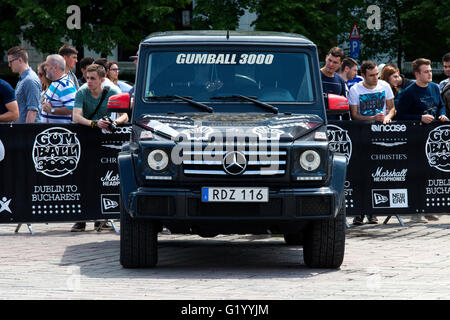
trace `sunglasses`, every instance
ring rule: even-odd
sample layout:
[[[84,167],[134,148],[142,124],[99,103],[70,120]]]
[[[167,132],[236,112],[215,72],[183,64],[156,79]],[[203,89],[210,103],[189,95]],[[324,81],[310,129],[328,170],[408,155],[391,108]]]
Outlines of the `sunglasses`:
[[[11,63],[19,59],[19,57],[15,58],[11,60],[8,60],[8,65],[13,64]]]
[[[118,68],[112,68],[114,69],[110,69],[110,71],[118,72],[121,70]]]

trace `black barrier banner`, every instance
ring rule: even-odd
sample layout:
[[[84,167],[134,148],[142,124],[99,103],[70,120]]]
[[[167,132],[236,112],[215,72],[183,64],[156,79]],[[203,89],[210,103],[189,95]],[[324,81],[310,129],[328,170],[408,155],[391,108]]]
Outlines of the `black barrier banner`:
[[[331,147],[342,153],[347,156],[351,150],[349,159],[346,186],[346,207],[348,215],[372,214],[377,215],[392,215],[432,213],[448,213],[450,206],[450,125],[439,122],[427,125],[416,122],[397,122],[384,125],[380,123],[361,121],[331,121],[328,127],[329,136]],[[337,127],[348,135],[342,133],[338,136],[332,132]]]
[[[123,142],[129,139],[130,127],[120,127],[116,133],[112,133],[73,124],[50,125],[46,124],[16,124],[12,125],[0,125],[0,223],[7,223],[79,221],[119,218],[119,176],[117,166],[117,154]]]
[[[1,124],[0,129],[0,223],[68,222],[119,218],[119,175],[117,165],[117,154],[123,142],[128,141],[131,127],[120,127],[116,134],[73,124],[56,125],[42,124]],[[450,206],[450,124],[437,122],[427,125],[415,122],[398,122],[386,124],[358,121],[331,121],[327,128],[331,150],[346,155],[348,162],[347,178],[345,184],[347,215],[373,214],[378,215],[405,215],[428,213],[448,213]]]

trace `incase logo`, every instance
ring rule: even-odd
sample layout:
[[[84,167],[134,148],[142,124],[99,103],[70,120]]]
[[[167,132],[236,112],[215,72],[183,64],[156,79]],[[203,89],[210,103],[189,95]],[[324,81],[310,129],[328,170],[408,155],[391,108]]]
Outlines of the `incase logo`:
[[[407,189],[372,189],[372,200],[373,208],[408,208],[408,194]]]
[[[402,124],[384,124],[386,125],[380,124],[372,124],[371,127],[371,131],[374,132],[405,132],[407,128],[406,129],[406,125]]]

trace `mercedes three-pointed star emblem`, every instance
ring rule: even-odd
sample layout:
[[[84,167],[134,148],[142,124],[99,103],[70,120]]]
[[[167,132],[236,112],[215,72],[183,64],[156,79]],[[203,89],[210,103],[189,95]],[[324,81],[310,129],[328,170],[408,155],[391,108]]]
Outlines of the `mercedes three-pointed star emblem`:
[[[247,161],[244,154],[242,152],[236,151],[231,151],[233,152],[228,152],[225,156],[223,160],[223,167],[226,173],[230,174],[231,175],[238,175],[242,174],[245,170],[247,165]]]

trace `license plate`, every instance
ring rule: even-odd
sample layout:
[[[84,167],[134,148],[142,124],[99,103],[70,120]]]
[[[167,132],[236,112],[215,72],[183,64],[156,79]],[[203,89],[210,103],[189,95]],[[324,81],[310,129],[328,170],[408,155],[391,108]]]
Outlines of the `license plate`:
[[[214,187],[202,187],[202,201],[205,202],[268,202],[268,196],[269,192],[268,188],[236,188]]]

